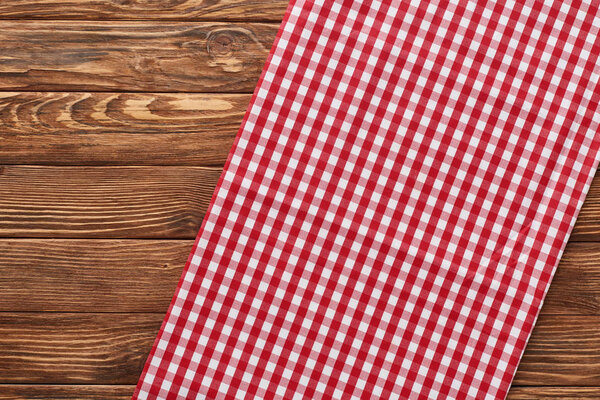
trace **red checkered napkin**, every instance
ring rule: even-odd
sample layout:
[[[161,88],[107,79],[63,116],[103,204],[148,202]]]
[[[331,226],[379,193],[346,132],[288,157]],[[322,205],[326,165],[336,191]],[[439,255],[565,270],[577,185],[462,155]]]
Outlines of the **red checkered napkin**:
[[[174,298],[138,384],[134,399],[405,399],[409,398],[504,399],[559,259],[599,162],[599,18],[598,1],[395,1],[294,0],[289,7],[223,173]]]

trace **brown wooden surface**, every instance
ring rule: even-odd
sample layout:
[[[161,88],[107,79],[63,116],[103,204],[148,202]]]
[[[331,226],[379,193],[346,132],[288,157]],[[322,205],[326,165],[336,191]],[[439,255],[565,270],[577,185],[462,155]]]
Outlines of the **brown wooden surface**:
[[[145,19],[164,20],[219,20],[268,21],[279,22],[282,18],[288,2],[280,0],[164,0],[160,1],[94,0],[1,0],[0,5],[0,19],[31,19],[60,20],[64,19],[77,20],[141,20]]]
[[[255,86],[278,28],[277,24],[200,22],[149,22],[131,21],[127,22],[101,21],[90,22],[72,21],[0,21],[1,43],[0,52],[0,86],[3,90],[24,91],[139,91],[194,92],[252,92]]]
[[[0,399],[128,399],[165,312],[257,80],[287,2],[259,0],[186,0],[162,1],[60,0],[8,0],[0,2]],[[600,399],[600,177],[595,179],[560,265],[509,395],[509,399]]]
[[[129,400],[134,389],[134,385],[34,385],[12,384],[4,385],[0,384],[0,400],[45,400],[49,399],[58,400]]]
[[[105,384],[134,384],[141,371],[143,364],[161,324],[163,315],[158,313],[147,314],[136,313],[0,313],[0,383],[63,384],[88,383]]]
[[[549,387],[545,388],[533,387],[512,387],[507,398],[509,400],[536,400],[543,399],[566,400],[589,400],[593,399],[597,400],[600,392],[600,387]]]
[[[193,240],[118,240],[0,239],[0,311],[20,311],[29,312],[52,311],[81,312],[165,312],[174,292],[175,288],[193,244]]]
[[[0,92],[0,161],[4,164],[93,165],[223,165],[250,99],[248,94],[109,93],[21,92]]]
[[[0,361],[0,383],[58,384],[79,384],[93,382],[99,384],[135,384],[143,366],[143,362],[163,319],[164,313],[4,313],[0,314]],[[596,385],[600,376],[600,316],[586,316],[544,315],[540,318],[529,343],[527,351],[514,381],[515,385],[536,386],[577,386]]]
[[[170,238],[191,239],[195,237],[219,177],[221,169],[214,167],[174,166],[57,166],[3,165],[0,157],[0,237],[81,238]],[[574,229],[571,241],[593,241],[600,238],[600,175],[595,179]],[[163,146],[165,153],[170,148],[167,141]],[[25,147],[28,140],[23,140],[20,146]]]
[[[193,167],[75,167],[0,166],[0,236],[8,237],[115,238],[194,238],[221,172],[218,168]]]
[[[33,312],[48,311],[75,312],[165,312],[170,301],[177,282],[193,244],[193,240],[136,240],[12,239],[0,239],[0,298],[0,312],[15,311]],[[542,315],[589,316],[600,316],[600,243],[572,243],[567,246],[565,253],[545,301]]]
[[[52,393],[53,400],[130,400],[134,385],[15,385],[10,385],[0,385],[0,400],[9,400],[48,399],[48,393]],[[513,387],[509,393],[508,400],[537,400],[542,399],[565,400],[597,400],[600,388],[596,387]]]

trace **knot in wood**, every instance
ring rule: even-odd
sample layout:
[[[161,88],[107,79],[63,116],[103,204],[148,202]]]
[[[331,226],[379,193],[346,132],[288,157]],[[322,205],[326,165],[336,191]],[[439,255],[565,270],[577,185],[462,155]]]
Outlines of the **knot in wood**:
[[[238,50],[240,45],[236,39],[235,35],[230,32],[226,31],[220,31],[209,34],[207,41],[207,49],[210,55],[217,57],[226,57],[231,56],[234,51]]]

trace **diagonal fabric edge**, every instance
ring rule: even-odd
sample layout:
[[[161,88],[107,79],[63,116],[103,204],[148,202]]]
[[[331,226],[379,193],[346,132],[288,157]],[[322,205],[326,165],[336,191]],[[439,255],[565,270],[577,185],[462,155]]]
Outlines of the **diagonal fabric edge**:
[[[509,2],[297,1],[290,3],[175,294],[136,389],[133,399],[218,398],[445,398],[476,399],[505,397],[599,160],[598,70],[598,5],[593,2],[523,1]]]

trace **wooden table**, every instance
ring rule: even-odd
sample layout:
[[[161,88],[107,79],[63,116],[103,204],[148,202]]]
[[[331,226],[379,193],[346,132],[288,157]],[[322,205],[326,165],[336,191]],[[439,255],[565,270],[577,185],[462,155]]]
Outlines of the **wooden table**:
[[[0,399],[128,399],[160,325],[226,157],[286,7],[284,0],[164,0],[160,1],[106,0],[1,0],[0,11]],[[600,399],[600,179],[596,179],[579,219],[514,382],[510,399],[568,398]]]

